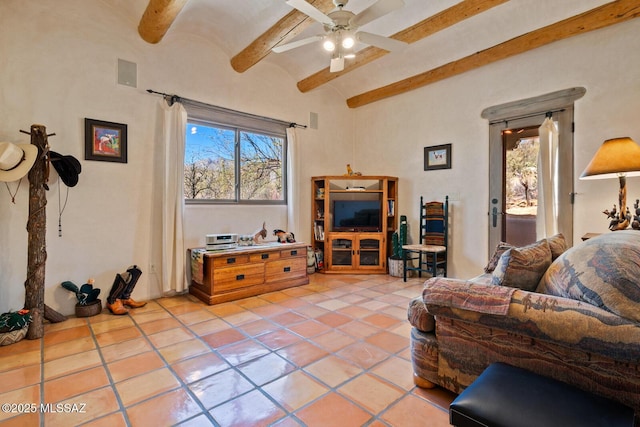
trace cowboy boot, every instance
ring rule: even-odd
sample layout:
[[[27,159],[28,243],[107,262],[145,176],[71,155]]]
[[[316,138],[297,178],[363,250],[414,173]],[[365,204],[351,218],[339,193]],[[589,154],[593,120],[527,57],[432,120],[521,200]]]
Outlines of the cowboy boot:
[[[127,285],[122,294],[121,297],[123,304],[132,308],[137,308],[145,306],[148,302],[137,302],[131,298],[131,294],[136,285],[138,280],[142,273],[140,269],[135,265],[126,270],[128,274]]]
[[[107,298],[107,303],[112,305],[115,304],[117,299],[120,299],[121,294],[123,293],[127,285],[121,274],[116,273],[113,284],[109,294]]]
[[[124,306],[122,300],[118,299],[117,298],[113,304],[109,303],[107,303],[107,308],[115,315],[124,315],[128,313],[128,311]]]

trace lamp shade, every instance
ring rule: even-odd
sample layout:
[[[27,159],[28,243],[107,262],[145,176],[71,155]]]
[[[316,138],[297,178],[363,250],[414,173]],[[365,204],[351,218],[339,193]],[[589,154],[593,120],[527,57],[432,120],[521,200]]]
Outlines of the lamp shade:
[[[628,137],[622,137],[607,140],[603,143],[579,178],[582,179],[596,179],[615,178],[621,175],[632,176],[640,176],[640,145]]]

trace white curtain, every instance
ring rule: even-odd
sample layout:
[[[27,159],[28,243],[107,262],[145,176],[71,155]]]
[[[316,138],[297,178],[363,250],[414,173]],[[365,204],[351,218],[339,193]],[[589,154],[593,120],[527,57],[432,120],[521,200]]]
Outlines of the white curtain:
[[[551,118],[547,117],[540,127],[539,132],[540,147],[538,158],[538,201],[536,227],[537,237],[539,239],[552,236],[558,233],[558,131],[556,123]]]
[[[296,127],[289,127],[286,131],[288,148],[287,146],[287,231],[292,232],[297,236],[296,239],[300,240],[298,233],[298,213],[300,209],[296,209],[296,204],[299,203],[299,191],[298,184],[299,180],[298,173],[298,163],[297,159],[298,145]]]
[[[187,118],[187,113],[182,104],[177,102],[170,106],[163,100],[161,107],[163,111],[163,149],[164,173],[162,209],[162,280],[163,292],[167,294],[183,292],[186,288],[185,265],[186,253],[183,227],[184,193],[183,185],[185,137]]]

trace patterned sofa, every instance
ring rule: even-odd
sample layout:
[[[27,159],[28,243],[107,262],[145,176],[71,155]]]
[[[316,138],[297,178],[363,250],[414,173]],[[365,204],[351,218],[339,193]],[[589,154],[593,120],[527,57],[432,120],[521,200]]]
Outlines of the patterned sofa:
[[[456,393],[462,392],[492,362],[503,362],[569,383],[588,391],[615,399],[631,407],[640,415],[640,231],[630,230],[604,234],[564,251],[564,239],[561,235],[542,240],[524,248],[498,247],[484,275],[468,281],[445,278],[432,278],[426,281],[422,296],[411,301],[408,312],[409,320],[413,327],[411,333],[411,350],[415,384],[421,387],[441,386]]]

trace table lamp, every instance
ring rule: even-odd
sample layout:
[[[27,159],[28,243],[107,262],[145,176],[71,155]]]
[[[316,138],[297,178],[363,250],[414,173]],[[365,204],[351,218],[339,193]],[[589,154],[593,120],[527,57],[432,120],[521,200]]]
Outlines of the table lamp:
[[[631,215],[627,214],[626,199],[626,176],[640,176],[640,145],[628,137],[622,137],[607,140],[603,143],[579,178],[582,179],[602,179],[618,177],[620,185],[619,194],[619,202],[618,209],[614,208],[612,211],[606,210],[603,212],[612,220],[609,226],[610,230],[620,230],[628,228],[631,221]]]

